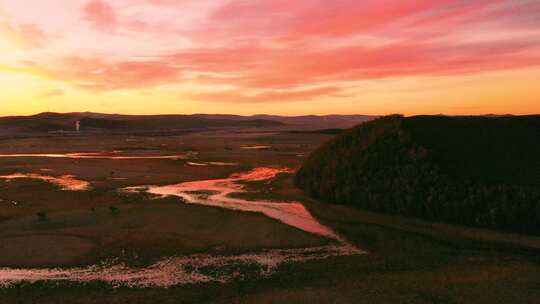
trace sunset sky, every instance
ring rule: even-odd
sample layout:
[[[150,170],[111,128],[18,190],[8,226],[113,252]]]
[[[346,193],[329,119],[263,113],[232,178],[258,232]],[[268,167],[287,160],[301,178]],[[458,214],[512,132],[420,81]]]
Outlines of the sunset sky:
[[[300,114],[423,114],[540,113],[540,1],[536,0],[275,0],[0,0],[0,115],[31,114],[46,111],[66,112],[77,111],[141,114],[169,113]]]

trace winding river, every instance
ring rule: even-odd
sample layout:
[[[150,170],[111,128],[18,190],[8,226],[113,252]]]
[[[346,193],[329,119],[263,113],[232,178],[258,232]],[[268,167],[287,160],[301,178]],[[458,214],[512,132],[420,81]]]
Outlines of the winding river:
[[[259,252],[229,256],[203,254],[167,257],[154,264],[144,268],[133,268],[121,263],[112,262],[77,268],[52,268],[28,269],[0,268],[0,285],[5,287],[24,282],[50,281],[48,282],[76,282],[80,283],[100,281],[116,286],[137,287],[168,287],[176,285],[210,282],[226,282],[242,278],[245,274],[242,270],[230,271],[231,267],[248,264],[256,266],[258,276],[270,276],[281,264],[323,259],[334,256],[366,254],[365,252],[350,244],[331,229],[317,221],[300,202],[276,202],[260,200],[247,200],[231,197],[230,194],[245,192],[243,183],[251,181],[269,182],[280,173],[291,173],[291,169],[279,168],[257,168],[247,172],[234,174],[227,178],[189,182],[163,186],[139,186],[120,189],[129,192],[145,192],[158,196],[174,196],[182,198],[187,204],[197,204],[248,212],[256,212],[309,233],[320,235],[331,240],[330,245],[308,248],[263,250]],[[210,268],[216,271],[206,271]]]
[[[26,154],[0,154],[0,158],[56,158],[79,159],[101,159],[124,160],[154,159],[167,159],[174,160],[187,159],[192,156],[194,152],[184,154],[174,155],[164,155],[154,156],[150,155],[134,156],[128,156],[114,155],[118,151],[114,151],[110,153],[95,152],[81,153],[59,153],[37,154],[28,153]]]

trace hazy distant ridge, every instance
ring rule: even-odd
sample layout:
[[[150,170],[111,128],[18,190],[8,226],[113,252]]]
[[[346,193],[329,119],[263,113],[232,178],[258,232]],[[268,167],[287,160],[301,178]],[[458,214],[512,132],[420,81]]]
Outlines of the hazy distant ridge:
[[[29,116],[18,116],[0,117],[0,126],[4,131],[31,132],[74,131],[75,122],[80,120],[83,131],[96,130],[114,131],[119,130],[160,130],[183,129],[218,127],[278,127],[286,125],[316,128],[347,128],[353,125],[373,119],[375,117],[359,115],[298,116],[256,115],[250,116],[228,115],[217,114],[169,115],[136,115],[108,114],[88,112],[60,113],[47,112]]]
[[[251,119],[240,121],[225,119],[209,119],[186,115],[124,115],[92,113],[40,113],[40,114],[29,116],[16,116],[0,118],[0,127],[21,132],[40,132],[63,131],[74,131],[76,121],[81,121],[81,131],[97,130],[110,131],[162,130],[183,129],[218,127],[266,127],[279,126],[284,125],[280,122],[261,119]]]

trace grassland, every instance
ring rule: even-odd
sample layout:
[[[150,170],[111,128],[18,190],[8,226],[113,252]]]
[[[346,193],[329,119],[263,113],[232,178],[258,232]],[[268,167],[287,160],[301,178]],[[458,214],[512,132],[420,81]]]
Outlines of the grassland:
[[[186,181],[226,177],[232,173],[263,165],[295,166],[299,161],[298,153],[303,153],[305,148],[291,143],[286,134],[283,140],[271,133],[248,133],[202,134],[157,138],[136,136],[132,137],[106,136],[94,138],[55,137],[4,141],[0,154],[34,153],[51,153],[122,151],[121,156],[179,155],[191,151],[196,161],[216,161],[237,164],[229,166],[189,166],[189,160],[137,159],[131,160],[43,158],[0,158],[0,174],[8,174],[17,172],[56,175],[72,174],[83,180],[91,181],[92,190],[86,191],[62,191],[52,184],[24,179],[20,180],[0,181],[0,249],[0,265],[14,267],[34,267],[86,265],[113,258],[119,258],[131,264],[144,265],[154,262],[163,256],[198,253],[230,254],[276,248],[293,248],[320,245],[326,243],[324,239],[284,225],[258,214],[233,212],[221,209],[183,204],[180,199],[170,198],[155,199],[146,195],[121,193],[117,190],[125,186],[173,184]],[[245,145],[257,144],[262,140],[273,145],[272,150],[252,151],[239,148]]]
[[[0,153],[29,153],[47,148],[49,152],[109,151],[117,147],[129,154],[174,154],[184,151],[198,151],[197,161],[214,161],[237,162],[239,166],[223,167],[219,166],[197,167],[187,165],[185,160],[130,160],[14,159],[0,158],[0,173],[37,172],[43,168],[51,169],[53,174],[73,174],[82,179],[92,181],[93,190],[86,192],[61,191],[50,184],[23,180],[0,182],[0,199],[18,201],[21,205],[0,204],[0,266],[37,266],[82,265],[116,256],[133,265],[145,265],[164,255],[203,252],[231,254],[269,248],[298,247],[325,243],[323,239],[294,229],[259,215],[184,204],[178,199],[149,199],[146,195],[117,193],[115,189],[123,186],[173,183],[192,180],[225,177],[231,173],[262,165],[299,167],[305,155],[331,136],[318,134],[272,133],[220,132],[160,138],[138,137],[134,138],[104,137],[83,140],[75,138],[50,138],[4,141],[0,147]],[[330,258],[320,261],[284,264],[270,277],[249,276],[226,284],[214,283],[143,289],[115,288],[105,284],[27,283],[0,290],[0,303],[335,303],[537,303],[540,296],[540,238],[427,222],[366,212],[347,206],[329,205],[309,198],[294,186],[292,175],[283,174],[270,183],[247,183],[249,192],[242,197],[302,201],[317,218],[334,229],[358,247],[369,251],[368,255]],[[242,150],[240,145],[272,145],[270,150]],[[46,219],[39,219],[36,212],[46,212]],[[115,175],[129,180],[111,179],[111,170]]]

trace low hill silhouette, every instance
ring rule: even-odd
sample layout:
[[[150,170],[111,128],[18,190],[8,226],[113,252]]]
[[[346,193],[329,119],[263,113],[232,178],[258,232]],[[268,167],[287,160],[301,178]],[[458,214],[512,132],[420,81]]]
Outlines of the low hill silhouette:
[[[392,115],[363,124],[344,132],[314,152],[305,162],[296,177],[296,183],[308,193],[331,203],[352,205],[368,210],[454,223],[523,233],[540,234],[540,116],[488,116],[466,117],[428,116],[403,117],[398,115]]]
[[[123,115],[115,114],[85,113],[55,113],[48,112],[30,116],[0,117],[0,127],[22,132],[40,132],[63,131],[74,131],[75,121],[80,121],[83,131],[91,130],[116,131],[165,130],[218,127],[258,127],[281,126],[284,124],[277,121],[263,119],[255,119],[237,120],[218,118],[208,118],[198,117],[191,115]]]
[[[0,132],[30,132],[34,133],[58,131],[74,131],[75,122],[80,120],[83,131],[156,131],[183,129],[199,129],[221,127],[276,127],[285,126],[297,128],[301,130],[313,130],[339,128],[349,128],[359,123],[374,119],[376,116],[358,115],[291,116],[265,115],[255,115],[249,116],[214,114],[172,115],[136,115],[108,114],[88,112],[60,113],[47,112],[29,116],[18,116],[0,117]]]

